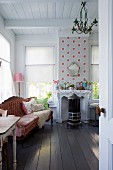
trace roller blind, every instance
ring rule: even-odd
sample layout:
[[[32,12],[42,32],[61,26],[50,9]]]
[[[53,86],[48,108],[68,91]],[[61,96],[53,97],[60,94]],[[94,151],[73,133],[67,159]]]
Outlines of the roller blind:
[[[51,65],[43,65],[45,66],[40,65],[38,66],[26,66],[26,81],[29,82],[40,82],[38,83],[45,82],[52,82],[53,80],[53,66]]]
[[[95,64],[99,64],[99,47],[97,45],[93,45],[92,48],[92,62],[90,63]]]
[[[92,75],[91,80],[93,83],[98,83],[99,81],[99,65],[92,65],[91,68]]]
[[[45,82],[51,82],[53,81],[54,69],[54,47],[27,47],[26,50],[26,81],[29,82],[40,82],[38,83]]]
[[[54,64],[54,60],[53,53],[54,48],[52,47],[26,47],[26,65],[30,65],[41,64]]]
[[[1,34],[0,35],[0,58],[1,58],[7,61],[10,61],[10,44],[5,37]]]
[[[99,46],[95,45],[93,45],[92,48],[92,54],[91,67],[91,73],[92,77],[91,75],[91,81],[94,83],[98,83],[99,81]]]

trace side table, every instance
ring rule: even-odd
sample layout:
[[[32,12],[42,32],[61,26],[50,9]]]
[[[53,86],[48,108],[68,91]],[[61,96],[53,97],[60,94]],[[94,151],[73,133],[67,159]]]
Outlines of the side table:
[[[53,119],[56,120],[56,110],[57,106],[55,105],[49,105],[49,107],[53,112]]]
[[[99,123],[97,121],[96,108],[96,106],[100,103],[90,103],[89,105],[90,115],[91,113],[91,109],[95,109],[94,113],[96,114],[94,115],[95,117],[93,125],[90,121],[89,125],[95,126],[99,126]]]

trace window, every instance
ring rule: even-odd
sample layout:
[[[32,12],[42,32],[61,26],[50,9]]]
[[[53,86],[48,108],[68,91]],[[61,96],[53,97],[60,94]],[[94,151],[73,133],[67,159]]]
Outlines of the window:
[[[10,44],[6,38],[1,34],[0,35],[0,102],[4,101],[4,100],[13,95],[13,83],[11,74],[10,63]]]
[[[92,99],[97,100],[95,99],[99,99],[99,46],[95,45],[92,45],[91,48],[91,81],[93,82],[92,87]]]
[[[53,85],[54,73],[54,47],[26,47],[26,91],[28,97],[34,96],[42,98],[45,97],[52,92]]]

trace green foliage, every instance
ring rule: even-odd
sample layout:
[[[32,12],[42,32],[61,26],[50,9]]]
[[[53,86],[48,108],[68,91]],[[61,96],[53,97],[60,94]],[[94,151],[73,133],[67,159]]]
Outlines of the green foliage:
[[[75,88],[75,85],[68,82],[64,82],[64,83],[59,85],[60,89],[64,90],[68,90],[70,86],[71,87]]]
[[[47,92],[46,94],[48,99],[52,96],[52,92]]]
[[[28,87],[28,95],[29,97],[34,96],[38,97],[39,98],[47,98],[47,94],[49,93],[49,97],[48,95],[49,98],[51,94],[50,94],[52,91],[52,83],[50,82],[40,82],[42,83],[35,82],[31,82],[33,83],[29,82]]]
[[[73,84],[69,84],[68,88],[69,87],[73,87],[74,89],[75,85]]]
[[[93,86],[93,99],[99,99],[99,83],[94,83]]]

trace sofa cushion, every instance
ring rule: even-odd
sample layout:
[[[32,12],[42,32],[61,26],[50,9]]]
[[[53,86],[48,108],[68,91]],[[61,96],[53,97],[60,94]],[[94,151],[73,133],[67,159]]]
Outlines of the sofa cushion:
[[[35,99],[33,97],[31,100],[27,102],[23,101],[22,103],[22,107],[25,113],[28,114],[32,113],[33,112],[32,109],[32,104],[37,104]]]
[[[34,119],[32,118],[26,118],[22,117],[17,124],[19,126],[26,126],[31,123],[33,123]]]
[[[44,98],[40,99],[37,98],[35,99],[38,104],[43,104],[46,110],[47,109],[49,108],[48,103],[48,98]]]
[[[34,104],[30,105],[32,106],[32,111],[34,112],[42,110],[46,109],[45,108],[43,104]]]
[[[22,127],[20,126],[24,127],[22,126],[28,126],[30,124],[35,123],[33,121],[37,118],[39,117],[37,115],[37,117],[33,115],[34,114],[29,114],[31,115],[26,115],[20,118],[20,119],[17,124],[17,126]]]

